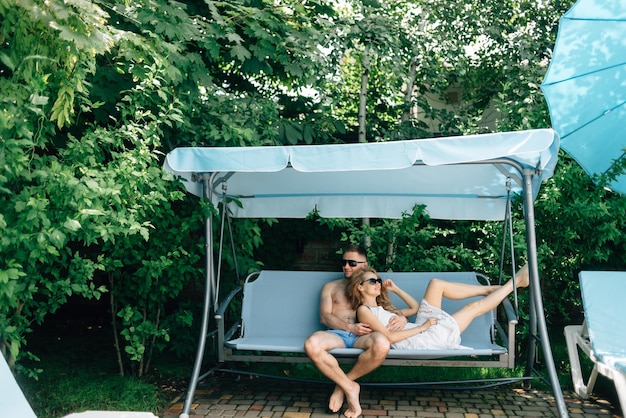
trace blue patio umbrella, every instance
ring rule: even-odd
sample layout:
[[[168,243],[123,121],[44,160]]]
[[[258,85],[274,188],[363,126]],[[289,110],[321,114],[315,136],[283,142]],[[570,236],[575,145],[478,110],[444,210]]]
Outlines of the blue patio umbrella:
[[[606,173],[625,155],[626,135],[626,0],[579,0],[560,19],[557,39],[551,63],[541,86],[548,104],[553,128],[560,134],[561,147],[569,154],[592,176]],[[626,194],[626,175],[622,174],[609,184],[611,189]]]

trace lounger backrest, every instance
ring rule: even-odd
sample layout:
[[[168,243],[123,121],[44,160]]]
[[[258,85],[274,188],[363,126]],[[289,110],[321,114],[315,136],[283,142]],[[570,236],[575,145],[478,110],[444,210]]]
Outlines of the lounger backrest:
[[[242,333],[247,337],[283,337],[288,330],[289,335],[306,337],[315,331],[323,328],[320,322],[319,312],[320,292],[324,283],[341,278],[340,274],[332,272],[292,271],[275,271],[265,270],[255,280],[246,283],[244,287],[242,311]],[[381,273],[381,277],[390,278],[420,302],[429,280],[435,277],[474,284],[478,284],[475,273],[471,272],[451,273]],[[479,345],[491,341],[491,329],[494,320],[492,311],[476,319],[462,335],[462,344],[470,346]],[[470,301],[476,298],[459,301],[444,299],[443,309],[450,313],[455,312]],[[400,301],[393,301],[398,306],[403,306]]]
[[[579,275],[584,312],[590,341],[594,354],[599,357],[606,355],[614,357],[626,357],[626,272],[610,271],[581,271]]]
[[[3,355],[0,353],[0,416],[4,417],[37,418],[29,403],[14,377]]]

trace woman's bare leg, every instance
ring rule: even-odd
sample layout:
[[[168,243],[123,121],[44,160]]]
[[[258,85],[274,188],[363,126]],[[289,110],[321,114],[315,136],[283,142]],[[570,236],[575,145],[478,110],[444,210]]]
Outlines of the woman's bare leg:
[[[424,294],[424,298],[430,305],[441,309],[442,301],[443,297],[454,300],[459,300],[477,296],[486,296],[502,286],[496,285],[478,285],[448,281],[436,278],[430,281]]]
[[[467,328],[473,319],[487,312],[496,308],[508,295],[512,293],[514,289],[513,280],[510,281],[494,290],[485,297],[477,301],[468,304],[452,315],[456,321],[462,333]],[[526,264],[516,273],[515,280],[517,288],[529,286],[529,278],[528,265]]]

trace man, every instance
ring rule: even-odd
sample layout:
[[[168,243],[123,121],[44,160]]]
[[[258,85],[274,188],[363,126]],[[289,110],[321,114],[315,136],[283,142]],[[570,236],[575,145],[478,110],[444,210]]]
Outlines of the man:
[[[359,246],[351,245],[343,249],[342,266],[344,277],[327,283],[323,286],[320,296],[320,320],[329,330],[315,332],[305,342],[305,351],[317,368],[336,384],[329,401],[329,409],[335,413],[342,407],[344,398],[348,401],[348,408],[343,414],[348,418],[357,418],[362,412],[359,400],[360,386],[355,380],[379,367],[385,359],[390,347],[390,342],[382,333],[372,332],[368,324],[356,322],[356,314],[346,297],[346,286],[355,273],[368,266],[366,250]],[[354,366],[348,373],[344,373],[337,360],[329,351],[336,348],[351,348],[353,347],[363,349]],[[396,317],[394,322],[389,322],[387,329],[398,330],[403,328],[407,321],[405,317]]]

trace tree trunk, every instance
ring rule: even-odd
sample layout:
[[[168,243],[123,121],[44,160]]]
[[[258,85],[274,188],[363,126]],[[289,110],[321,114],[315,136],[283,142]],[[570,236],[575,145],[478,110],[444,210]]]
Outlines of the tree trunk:
[[[361,87],[359,97],[359,111],[358,118],[359,122],[358,139],[359,143],[363,143],[367,142],[366,131],[366,112],[367,90],[370,66],[367,46],[363,54],[362,68],[361,83]],[[365,235],[364,240],[365,242],[363,243],[366,248],[369,248],[371,244],[371,237]],[[369,225],[370,222],[369,218],[362,218],[362,225]]]
[[[367,142],[366,133],[366,112],[367,90],[369,76],[370,66],[367,46],[363,52],[362,68],[361,81],[361,85],[359,97],[359,111],[358,116],[359,124],[358,137],[358,141],[363,143]]]
[[[401,117],[401,121],[404,122],[409,121],[411,117],[412,102],[413,92],[414,88],[418,62],[418,57],[414,56],[411,60],[409,65],[409,69],[406,82],[406,88],[404,98],[404,107],[403,112]]]
[[[112,331],[113,329],[114,345],[118,362],[120,377],[125,375],[124,371],[123,360],[121,355],[121,351],[120,347],[116,321],[116,310],[117,312],[116,304],[114,300],[114,294],[113,290],[114,280],[111,273],[109,273],[110,291],[109,293],[110,297],[111,317]]]

